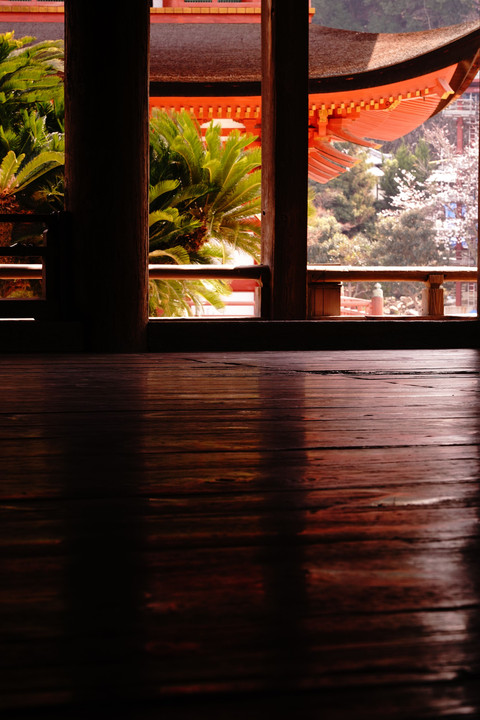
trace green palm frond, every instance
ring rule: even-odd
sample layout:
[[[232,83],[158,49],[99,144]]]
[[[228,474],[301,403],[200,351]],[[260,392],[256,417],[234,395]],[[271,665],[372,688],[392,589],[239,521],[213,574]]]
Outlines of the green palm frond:
[[[179,211],[175,208],[171,207],[164,210],[159,210],[150,212],[149,217],[149,227],[151,227],[155,224],[159,222],[175,223],[179,218]]]
[[[221,135],[221,130],[220,126],[211,122],[208,127],[205,134],[205,145],[207,150],[207,154],[206,154],[208,158],[219,158],[221,154],[222,150]]]
[[[233,249],[231,246],[227,246],[223,243],[211,239],[201,248],[197,255],[197,264],[210,264],[214,263],[221,264],[227,264],[233,261],[232,253]]]
[[[252,175],[238,182],[234,187],[229,190],[226,189],[219,194],[217,200],[212,204],[211,213],[227,213],[240,210],[245,216],[247,212],[251,212],[251,206],[252,200],[256,199],[259,195],[261,187],[261,182],[259,173],[253,173]]]
[[[158,182],[154,185],[149,187],[149,201],[151,205],[160,198],[164,198],[166,194],[170,194],[178,188],[181,182],[177,179],[175,180],[162,180]]]
[[[181,157],[184,161],[190,183],[195,184],[200,183],[203,178],[202,169],[198,161],[198,156],[196,152],[199,149],[184,136],[182,137],[177,136],[173,141],[171,147],[172,151]]]
[[[225,306],[221,296],[227,296],[231,291],[230,285],[222,281],[176,280],[154,280],[149,282],[149,305],[151,314],[172,317],[189,317],[203,314],[205,303],[211,305],[219,311]]]
[[[22,167],[16,178],[16,191],[19,192],[54,168],[61,167],[64,163],[64,157],[63,153],[52,151],[43,151]]]
[[[209,182],[213,185],[220,181],[221,175],[221,171],[222,167],[221,162],[218,158],[212,158],[207,154],[206,160],[203,164],[203,168],[207,173]]]
[[[232,209],[227,211],[222,214],[223,222],[226,222],[230,219],[234,219],[248,222],[252,221],[258,224],[257,216],[261,213],[261,198],[255,198],[250,201],[245,202],[243,205],[233,207]]]
[[[12,187],[16,189],[17,181],[16,173],[25,157],[22,153],[18,158],[13,151],[9,151],[3,160],[0,166],[0,192],[3,193],[12,192]]]
[[[185,210],[190,209],[193,213],[197,209],[202,207],[207,197],[215,188],[207,183],[191,184],[181,189],[176,194],[173,200],[176,206],[182,206]]]
[[[17,156],[14,151],[9,150],[5,156],[0,166],[0,192],[4,195],[13,195],[22,192],[29,186],[45,176],[53,169],[62,167],[64,162],[64,157],[63,153],[50,151],[42,151],[30,161],[25,163],[25,156],[23,153]]]
[[[7,154],[11,149],[18,154],[19,148],[19,144],[18,134],[12,128],[0,126],[0,144],[2,151],[3,156]]]
[[[158,250],[150,252],[149,255],[150,258],[162,258],[162,262],[166,258],[173,261],[176,264],[189,264],[190,259],[188,254],[184,248],[180,246],[176,246],[168,249],[169,250]]]
[[[25,37],[17,40],[12,32],[0,35],[0,124],[17,129],[22,128],[23,120],[20,116],[23,110],[34,109],[45,103],[62,103],[63,93],[63,43],[59,41],[34,42],[33,37]],[[53,116],[52,110],[47,115]]]
[[[179,215],[172,222],[161,222],[150,227],[150,251],[161,249],[168,249],[179,244],[179,239],[183,238],[187,238],[198,230],[201,226],[201,222],[193,218],[189,215]]]

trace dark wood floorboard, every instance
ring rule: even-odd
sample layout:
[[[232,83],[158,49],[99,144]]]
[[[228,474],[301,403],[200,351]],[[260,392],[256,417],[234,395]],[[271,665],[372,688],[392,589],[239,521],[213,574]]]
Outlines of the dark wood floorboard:
[[[480,717],[480,402],[480,352],[473,350],[403,351],[130,355],[0,356],[0,689],[0,709],[5,720],[111,718],[185,720],[290,719],[369,720]]]

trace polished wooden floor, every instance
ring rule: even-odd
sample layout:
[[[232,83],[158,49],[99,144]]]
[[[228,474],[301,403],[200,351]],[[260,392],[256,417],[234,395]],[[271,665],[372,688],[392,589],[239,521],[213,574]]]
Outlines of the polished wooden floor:
[[[0,356],[0,491],[1,495],[0,672],[2,718],[222,720],[255,719],[398,720],[480,718],[480,527],[479,523],[480,353],[474,350],[417,351],[35,356]]]

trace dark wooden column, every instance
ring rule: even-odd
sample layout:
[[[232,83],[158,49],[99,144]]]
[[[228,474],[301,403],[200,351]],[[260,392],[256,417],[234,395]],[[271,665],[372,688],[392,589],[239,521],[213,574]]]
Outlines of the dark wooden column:
[[[139,351],[144,349],[147,319],[148,179],[148,71],[149,49],[149,3],[145,1],[117,3],[94,0],[65,0],[66,77],[66,204],[72,218],[73,236],[72,313],[85,324],[86,349],[97,351]]]
[[[306,319],[306,271],[308,164],[308,30],[309,0],[262,0],[262,43],[263,47],[262,112],[262,204],[263,262],[271,268],[271,287],[262,296],[262,317],[273,319]]]

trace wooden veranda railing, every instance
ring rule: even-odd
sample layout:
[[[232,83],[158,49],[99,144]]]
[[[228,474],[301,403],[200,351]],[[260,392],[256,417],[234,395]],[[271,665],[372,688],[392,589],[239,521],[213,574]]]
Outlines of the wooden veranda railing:
[[[345,283],[359,282],[415,282],[424,284],[423,303],[423,316],[432,317],[440,317],[444,315],[444,294],[443,283],[448,282],[463,282],[476,283],[478,275],[477,268],[460,266],[386,267],[373,266],[367,267],[322,265],[308,267],[308,295],[309,317],[313,319],[332,316],[337,316],[341,314],[342,297],[341,293],[342,287]]]
[[[24,238],[20,236],[18,240],[11,240],[7,246],[0,246],[0,280],[41,280],[41,288],[38,297],[28,299],[5,298],[0,300],[0,317],[5,318],[63,319],[67,313],[67,304],[66,279],[64,269],[67,263],[65,254],[67,246],[65,241],[67,217],[67,213],[41,214],[20,214],[0,214],[0,228],[16,223],[24,227],[35,226],[36,242],[31,243],[27,229]],[[39,235],[43,236],[38,244]]]
[[[438,318],[444,316],[444,297],[443,282],[477,282],[477,268],[456,266],[398,267],[316,266],[307,267],[309,320],[342,316],[342,287],[345,282],[394,282],[403,281],[423,283],[425,287],[423,317]],[[23,222],[44,222],[48,226],[46,246],[37,247],[16,247],[0,248],[0,279],[35,279],[43,281],[43,294],[39,300],[0,300],[0,317],[33,317],[58,316],[61,312],[65,291],[60,282],[64,275],[65,252],[63,248],[62,237],[65,220],[61,214],[57,216],[40,215],[20,216],[16,220]],[[262,265],[234,266],[226,265],[171,265],[149,264],[149,279],[181,280],[222,279],[234,282],[238,280],[250,281],[249,288],[256,288],[256,307],[260,308],[261,287],[269,283],[269,268]],[[11,258],[38,257],[42,262],[28,263],[1,263],[2,256]],[[0,223],[17,217],[0,215]]]
[[[309,319],[319,319],[327,317],[340,317],[342,313],[342,285],[349,282],[390,282],[403,281],[424,283],[425,288],[424,292],[423,317],[442,317],[444,313],[444,297],[443,282],[477,282],[477,267],[446,266],[438,267],[433,266],[423,267],[387,267],[321,266],[311,266],[307,269]],[[207,278],[226,279],[249,279],[257,281],[259,288],[269,280],[269,269],[262,265],[241,267],[219,266],[194,266],[150,265],[149,275],[151,279],[203,279]]]

